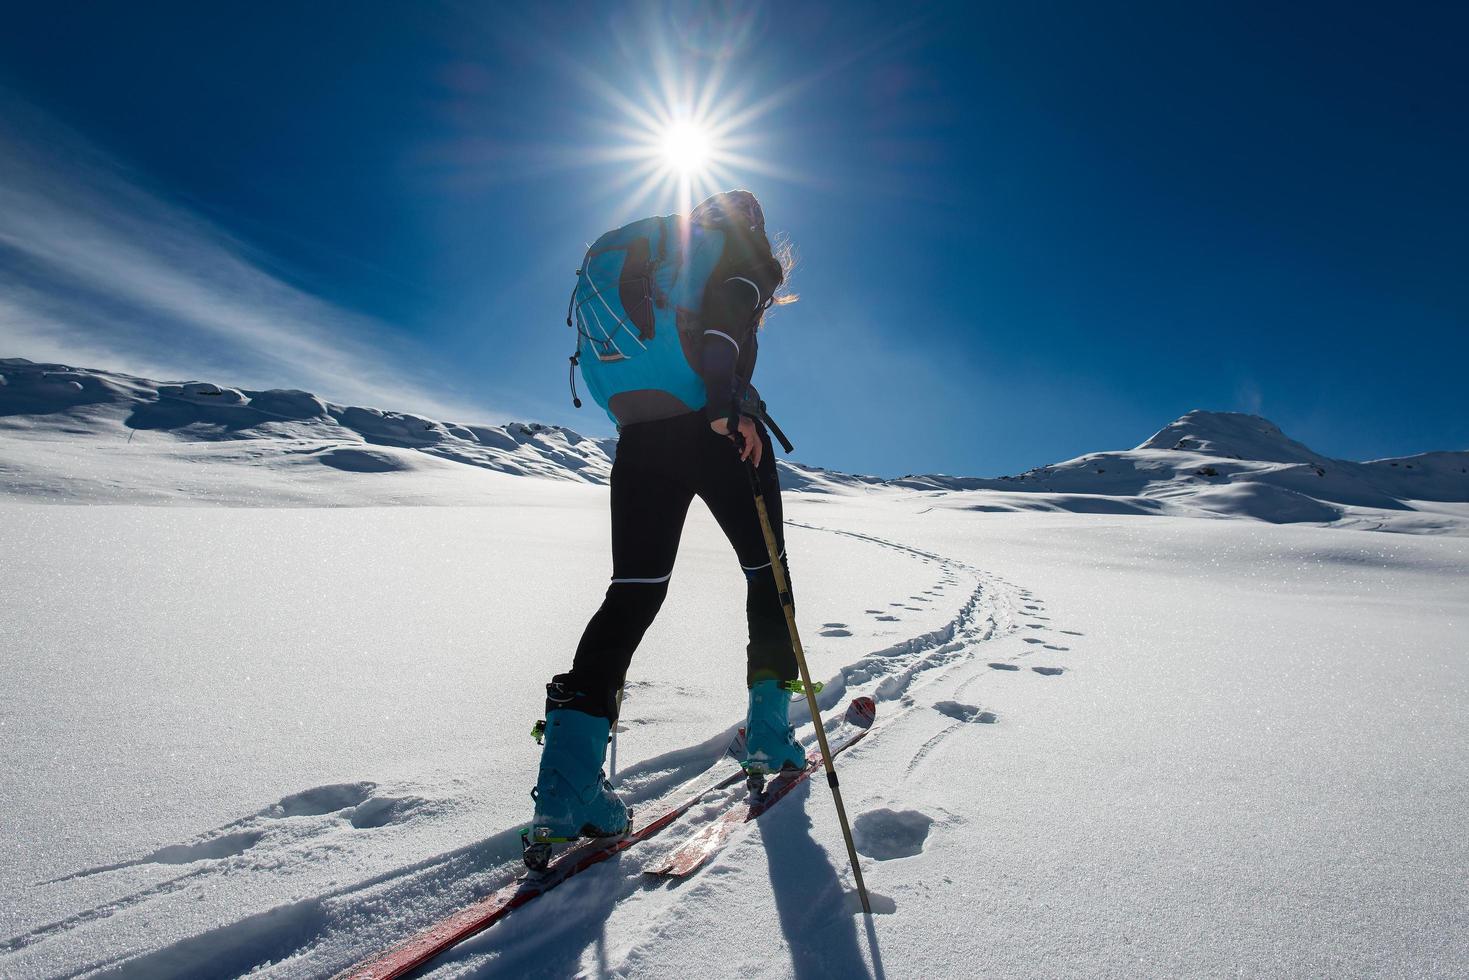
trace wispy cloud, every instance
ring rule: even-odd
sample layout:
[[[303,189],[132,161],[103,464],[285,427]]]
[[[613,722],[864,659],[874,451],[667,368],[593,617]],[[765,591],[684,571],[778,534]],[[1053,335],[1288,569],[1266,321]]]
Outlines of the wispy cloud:
[[[1264,396],[1262,389],[1255,380],[1249,378],[1239,379],[1236,385],[1234,402],[1236,410],[1256,415],[1262,415]]]
[[[53,358],[169,379],[191,376],[252,387],[304,387],[331,399],[464,420],[487,420],[500,414],[473,400],[458,397],[424,368],[425,354],[378,320],[344,309],[285,282],[252,260],[248,247],[202,217],[148,189],[145,181],[59,124],[0,92],[0,356]]]

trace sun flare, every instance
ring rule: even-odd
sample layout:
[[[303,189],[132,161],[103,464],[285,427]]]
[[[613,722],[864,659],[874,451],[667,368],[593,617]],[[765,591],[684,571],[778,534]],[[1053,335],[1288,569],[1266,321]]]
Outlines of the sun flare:
[[[625,83],[609,84],[606,72],[587,71],[580,74],[594,100],[588,131],[593,141],[574,150],[575,165],[606,166],[607,179],[600,192],[619,201],[618,212],[632,214],[649,208],[686,213],[701,199],[722,190],[748,186],[758,177],[787,181],[809,179],[790,166],[769,117],[809,82],[802,79],[756,97],[760,86],[750,77],[733,83],[728,77],[735,54],[750,42],[759,24],[759,15],[723,9],[707,26],[711,32],[674,30],[656,18],[647,22],[638,47],[639,61],[626,66]]]
[[[695,177],[702,176],[711,162],[713,146],[709,132],[698,124],[681,120],[668,126],[662,134],[659,143],[665,165],[675,173],[681,176]]]

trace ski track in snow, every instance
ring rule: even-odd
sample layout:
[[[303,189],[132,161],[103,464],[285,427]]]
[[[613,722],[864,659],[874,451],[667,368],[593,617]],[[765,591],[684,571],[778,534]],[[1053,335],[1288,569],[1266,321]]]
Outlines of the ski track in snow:
[[[104,974],[121,977],[224,976],[259,971],[264,975],[299,976],[329,974],[426,926],[506,884],[520,871],[519,825],[470,843],[317,895],[296,900],[136,956],[127,953],[90,963],[70,975]],[[871,740],[911,711],[947,714],[953,719],[923,744],[905,768],[911,777],[934,750],[977,722],[995,722],[995,714],[949,700],[924,705],[917,696],[929,681],[964,666],[969,671],[951,690],[955,699],[982,679],[998,677],[988,667],[1020,668],[1015,663],[988,663],[978,654],[986,641],[1050,625],[1032,622],[1041,607],[1031,593],[967,563],[869,534],[790,521],[787,526],[850,537],[937,567],[940,574],[933,587],[892,603],[891,608],[920,609],[910,603],[942,599],[951,588],[969,589],[957,613],[939,627],[862,655],[828,678],[818,698],[828,732],[841,727],[840,705],[862,693],[884,704]],[[186,872],[0,941],[0,957],[43,942],[65,942],[74,931],[189,887],[225,876],[268,874],[290,877],[293,862],[320,858],[344,822],[362,830],[426,819],[455,806],[455,801],[382,791],[372,782],[327,785],[292,794],[248,817],[139,858],[79,870],[41,885],[112,874],[149,865],[190,865]],[[684,794],[712,776],[738,723],[698,744],[650,758],[619,773],[619,788],[635,810],[658,811],[658,801]],[[446,955],[435,968],[449,974],[533,970],[547,943],[570,950],[575,941],[558,930],[535,937],[529,909]],[[656,908],[642,940],[625,951],[613,973],[633,976],[662,929]],[[669,895],[634,874],[618,882],[613,904]],[[640,866],[683,840],[677,825],[634,851],[628,865]],[[740,788],[695,807],[681,824],[718,811],[744,791]],[[572,885],[534,904],[539,911],[576,904],[578,888]],[[687,895],[727,872],[716,860]],[[822,625],[822,636],[850,636],[845,623]],[[1036,646],[1025,646],[1010,660],[1024,659]],[[614,870],[595,876],[605,888]],[[1062,669],[1037,665],[1035,671],[1060,673]],[[804,740],[814,749],[808,718]],[[744,829],[727,846],[732,849],[749,830]],[[885,613],[873,618],[889,623],[897,618]]]

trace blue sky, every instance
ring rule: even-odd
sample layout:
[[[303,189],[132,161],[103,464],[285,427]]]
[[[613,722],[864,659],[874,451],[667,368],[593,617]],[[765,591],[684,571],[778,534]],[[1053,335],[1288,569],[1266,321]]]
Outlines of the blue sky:
[[[753,189],[801,254],[793,284],[803,299],[770,318],[756,380],[806,462],[862,472],[997,475],[1099,449],[1130,447],[1190,408],[1261,412],[1319,451],[1351,459],[1469,446],[1464,370],[1469,360],[1469,138],[1464,6],[1212,4],[532,4],[211,4],[99,2],[9,11],[0,57],[0,353],[245,385],[304,386],[333,399],[477,420],[538,419],[605,436],[612,428],[594,407],[572,410],[566,391],[565,300],[584,245],[612,225],[678,207],[675,187],[637,196],[627,149],[641,125],[625,108],[710,90],[741,155],[727,182]]]

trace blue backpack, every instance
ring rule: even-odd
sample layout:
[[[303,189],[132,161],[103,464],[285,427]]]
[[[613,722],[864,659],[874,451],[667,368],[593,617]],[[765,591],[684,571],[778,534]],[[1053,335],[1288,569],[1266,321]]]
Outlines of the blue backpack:
[[[613,400],[620,395],[642,392],[670,394],[691,411],[705,407],[708,394],[695,366],[702,341],[698,320],[706,285],[724,250],[724,232],[692,222],[679,215],[644,218],[602,235],[587,249],[568,308],[567,324],[578,331],[577,351],[571,358],[570,378],[574,405],[581,406],[574,384],[577,366],[592,397],[619,426],[628,420],[619,418]]]

